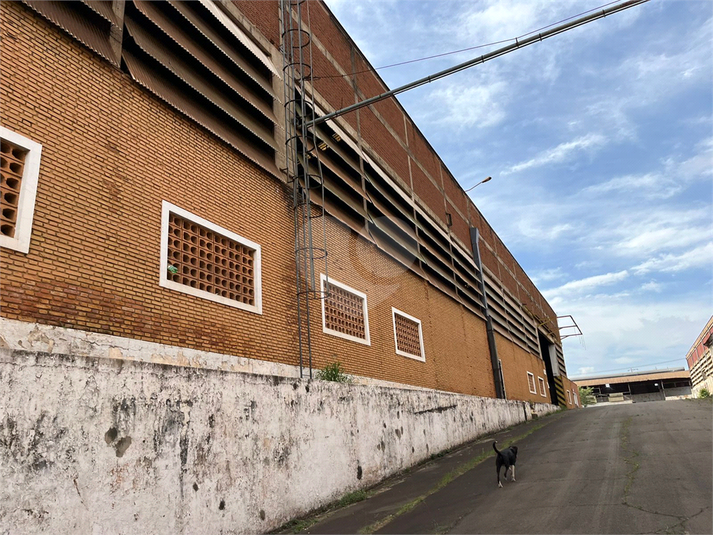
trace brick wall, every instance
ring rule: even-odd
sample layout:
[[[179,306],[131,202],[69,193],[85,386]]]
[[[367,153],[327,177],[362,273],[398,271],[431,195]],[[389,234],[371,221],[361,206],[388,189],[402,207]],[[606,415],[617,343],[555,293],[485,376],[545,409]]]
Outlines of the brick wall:
[[[344,115],[343,119],[358,130],[366,147],[372,149],[390,166],[390,170],[407,184],[412,184],[416,195],[426,203],[432,212],[445,224],[447,211],[456,216],[445,197],[467,217],[481,230],[481,236],[497,253],[497,257],[482,259],[494,273],[503,272],[498,265],[502,262],[515,275],[506,282],[506,286],[516,298],[522,287],[532,290],[534,286],[527,275],[487,223],[470,199],[447,169],[428,142],[394,98],[372,106]],[[315,86],[322,97],[336,109],[338,109],[389,90],[375,72],[363,72],[371,67],[351,39],[322,2],[309,2],[312,37],[315,51],[313,73],[317,79]],[[526,303],[533,308],[532,312],[540,318],[559,341],[556,314],[536,290],[530,294],[538,296]],[[264,14],[273,10],[272,4],[267,4],[265,9],[245,8],[246,2],[237,0],[236,4],[259,29],[269,35],[274,33],[273,23]],[[465,222],[459,219],[450,230],[462,243],[470,244]],[[303,18],[307,20],[307,8],[303,7]],[[329,51],[329,60],[322,52]],[[276,4],[274,8],[276,18],[277,8]]]
[[[281,184],[214,137],[160,102],[117,70],[18,3],[1,4],[3,51],[0,91],[2,125],[44,145],[30,254],[2,249],[1,313],[4,318],[54,325],[297,365],[292,200]],[[331,277],[368,294],[371,346],[365,346],[322,333],[320,301],[313,302],[314,366],[318,368],[339,359],[350,373],[444,390],[489,396],[495,395],[487,351],[484,322],[332,218],[327,227]],[[263,315],[258,315],[159,287],[160,218],[163,199],[262,245]],[[426,363],[395,355],[391,306],[422,319]]]
[[[294,365],[298,363],[295,299],[292,204],[290,192],[234,150],[139,87],[129,77],[17,2],[0,4],[0,34],[3,44],[0,68],[0,118],[4,126],[43,145],[35,218],[29,255],[1,249],[0,315],[4,317]],[[338,359],[350,373],[431,388],[487,396],[495,395],[483,321],[331,217],[327,229],[331,277],[368,295],[371,346],[366,346],[322,333],[321,302],[313,302],[311,318],[315,369]],[[164,199],[262,246],[263,313],[258,315],[159,287],[160,219]],[[363,113],[382,126],[371,130],[376,145],[381,134],[390,140],[383,158],[397,169],[399,176],[410,173],[406,154],[414,155],[405,141],[404,126],[380,123],[400,109],[390,103]],[[426,361],[422,362],[395,354],[391,306],[422,320]],[[510,398],[530,399],[514,384],[517,370],[540,360],[503,339],[498,341]],[[432,171],[434,157],[416,129],[411,127],[414,151],[424,155],[424,168]],[[422,171],[418,182],[431,183],[432,211],[443,219],[445,203],[442,193]],[[262,11],[239,5],[253,18],[272,41],[275,31]]]
[[[541,403],[551,403],[550,391],[545,370],[545,364],[543,360],[523,350],[518,346],[510,342],[504,337],[496,333],[496,344],[498,351],[498,356],[501,360],[506,391],[508,399],[518,399]],[[531,393],[528,385],[527,372],[533,373],[535,381],[536,393]],[[540,392],[538,377],[542,378],[545,382],[545,396],[543,397]]]

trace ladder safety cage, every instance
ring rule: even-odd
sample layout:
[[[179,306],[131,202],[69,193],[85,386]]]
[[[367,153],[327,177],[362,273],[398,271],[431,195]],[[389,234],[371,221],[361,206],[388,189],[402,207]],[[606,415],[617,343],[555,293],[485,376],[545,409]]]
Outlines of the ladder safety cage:
[[[329,290],[327,259],[324,181],[316,136],[312,124],[314,120],[314,102],[307,102],[311,95],[306,89],[307,84],[312,88],[312,43],[309,18],[309,2],[305,0],[280,0],[280,16],[282,44],[285,118],[286,172],[288,182],[292,187],[293,195],[297,313],[300,376],[312,378],[312,344],[310,324],[310,300],[327,298]],[[326,280],[322,289],[320,273],[324,273]]]

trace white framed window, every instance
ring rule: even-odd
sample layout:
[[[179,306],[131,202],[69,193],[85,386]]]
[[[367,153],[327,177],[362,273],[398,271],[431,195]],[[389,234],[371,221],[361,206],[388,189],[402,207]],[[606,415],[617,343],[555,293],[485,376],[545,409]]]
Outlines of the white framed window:
[[[40,144],[0,126],[0,246],[20,252],[25,254],[29,252],[42,148]]]
[[[546,396],[545,382],[543,378],[538,376],[538,380],[540,392],[540,395],[544,397]]]
[[[321,291],[328,294],[322,301],[323,332],[335,336],[366,345],[370,345],[370,339],[368,318],[367,295],[333,279],[327,280],[326,274],[321,274]]]
[[[537,394],[534,374],[530,372],[527,372],[528,385],[530,393],[535,394]]]
[[[573,388],[572,393],[572,394],[575,406],[579,406],[578,402],[578,398],[575,390]]]
[[[567,390],[567,400],[568,404],[571,404],[571,395],[570,390]]]
[[[261,246],[249,240],[168,202],[163,200],[162,211],[160,273],[160,286],[257,314],[262,314],[261,267]]]
[[[425,363],[425,351],[423,342],[422,325],[420,320],[401,311],[392,307],[392,314],[396,354],[421,361]]]

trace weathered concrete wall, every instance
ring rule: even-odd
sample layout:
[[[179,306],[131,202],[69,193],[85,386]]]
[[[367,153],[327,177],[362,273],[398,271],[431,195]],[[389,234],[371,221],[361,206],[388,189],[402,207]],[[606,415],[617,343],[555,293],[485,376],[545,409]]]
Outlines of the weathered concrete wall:
[[[684,387],[666,388],[664,393],[667,400],[672,399],[681,399],[690,398],[692,395],[692,388],[689,386]]]
[[[533,411],[528,403],[474,397],[430,391],[332,383],[113,359],[92,358],[3,349],[0,356],[0,533],[250,533],[267,531],[300,514],[330,502],[349,491],[368,486],[431,455],[497,429],[523,421]],[[537,406],[539,414],[557,407]]]

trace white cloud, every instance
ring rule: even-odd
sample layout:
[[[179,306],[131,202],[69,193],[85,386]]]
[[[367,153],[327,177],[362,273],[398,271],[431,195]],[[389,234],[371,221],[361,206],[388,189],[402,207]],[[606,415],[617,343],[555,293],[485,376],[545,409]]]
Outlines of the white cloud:
[[[468,86],[459,83],[455,84],[448,84],[430,93],[431,107],[433,114],[430,118],[431,122],[458,128],[459,129],[473,127],[485,128],[499,124],[506,116],[505,109],[509,98],[507,92],[507,85],[501,81]]]
[[[645,283],[641,286],[641,290],[647,292],[651,292],[660,293],[662,290],[662,284],[653,280],[650,281],[646,283]]]
[[[691,269],[700,268],[706,268],[713,271],[713,242],[711,242],[678,255],[670,254],[660,255],[634,267],[633,270],[638,274],[645,274],[653,271],[664,272],[679,272]]]
[[[561,279],[566,276],[561,267],[554,268],[540,271],[531,274],[531,278],[533,282],[537,285],[542,284],[540,283]]]
[[[623,271],[593,276],[582,279],[569,282],[556,288],[544,291],[543,293],[548,300],[553,300],[568,294],[574,294],[588,292],[602,286],[611,285],[626,279],[629,275],[628,271],[624,270]]]
[[[577,138],[571,141],[560,144],[553,148],[549,149],[526,161],[514,165],[500,174],[508,174],[556,163],[560,163],[572,158],[580,152],[594,150],[604,146],[608,141],[606,137],[600,134],[592,133]]]

